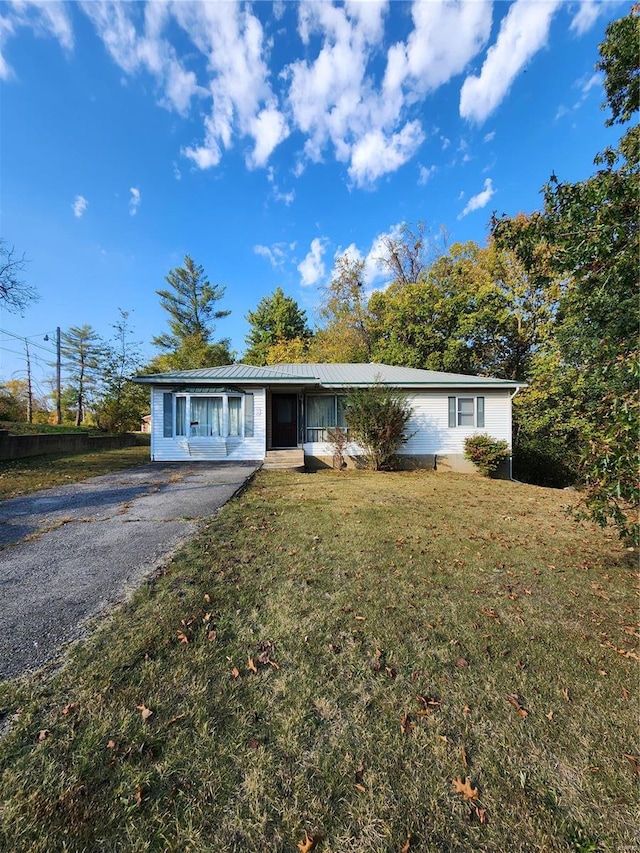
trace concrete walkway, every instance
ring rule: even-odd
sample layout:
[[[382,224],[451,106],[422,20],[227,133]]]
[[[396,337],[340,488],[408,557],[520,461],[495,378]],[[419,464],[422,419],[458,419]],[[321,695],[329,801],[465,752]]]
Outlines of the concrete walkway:
[[[0,681],[39,666],[56,655],[63,644],[80,636],[83,621],[122,600],[196,532],[199,520],[212,515],[238,491],[257,468],[260,463],[154,463],[95,478],[79,483],[0,502]]]

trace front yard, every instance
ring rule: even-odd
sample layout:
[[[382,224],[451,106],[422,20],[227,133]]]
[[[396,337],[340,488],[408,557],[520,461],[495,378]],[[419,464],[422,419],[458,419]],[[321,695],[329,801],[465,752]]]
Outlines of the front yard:
[[[261,471],[247,490],[204,527],[199,538],[73,653],[66,668],[0,686],[0,706],[5,734],[0,743],[0,849],[16,851],[178,851],[182,853],[314,850],[323,853],[399,851],[630,851],[636,849],[638,793],[638,656],[636,556],[597,528],[575,525],[562,510],[571,493],[453,474],[326,472],[310,475]]]

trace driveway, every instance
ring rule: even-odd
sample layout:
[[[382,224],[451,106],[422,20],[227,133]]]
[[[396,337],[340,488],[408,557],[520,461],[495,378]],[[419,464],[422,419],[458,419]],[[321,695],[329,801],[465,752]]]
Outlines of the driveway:
[[[57,654],[63,644],[80,636],[82,622],[122,600],[156,569],[167,562],[173,552],[195,534],[199,521],[213,514],[237,492],[258,467],[259,463],[153,463],[82,482],[0,502],[0,681],[40,666]]]

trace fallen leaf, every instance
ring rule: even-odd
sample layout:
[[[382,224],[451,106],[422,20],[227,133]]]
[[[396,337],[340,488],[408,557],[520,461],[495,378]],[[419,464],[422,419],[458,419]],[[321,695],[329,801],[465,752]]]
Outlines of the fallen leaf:
[[[461,757],[462,763],[465,768],[468,768],[468,762],[467,757],[466,750],[464,746],[462,746],[461,749]]]
[[[253,749],[258,749],[261,745],[260,741],[254,738],[253,738],[248,741],[248,746]]]
[[[640,756],[632,754],[624,754],[624,756],[630,763],[636,775],[640,776]]]
[[[459,657],[455,662],[456,667],[460,668],[464,668],[468,666],[468,662],[465,658],[461,657]]]
[[[71,702],[65,706],[62,710],[63,715],[67,716],[77,711],[79,707],[79,702]]]
[[[481,824],[486,824],[486,809],[482,808],[474,803],[473,807],[476,815],[478,819]]]
[[[212,630],[207,633],[207,639],[210,643],[211,642],[215,641],[217,637],[217,632],[214,630]]]
[[[355,788],[359,791],[363,793],[365,793],[367,789],[366,788],[365,786],[360,783],[355,783]]]
[[[45,729],[39,731],[38,736],[38,740],[40,741],[44,741],[49,735],[51,730]]]
[[[470,707],[469,706],[465,704],[462,711],[465,715],[469,714],[471,711]]]
[[[258,671],[253,660],[250,655],[249,657],[248,655],[248,669],[254,673],[256,675]]]
[[[520,699],[517,694],[508,694],[506,697],[507,701],[511,704],[519,715],[525,719],[528,715],[528,711],[524,709],[521,703]]]
[[[562,690],[562,694],[565,700],[565,701],[569,702],[570,700],[570,696],[568,688],[563,688]]]
[[[554,711],[552,709],[547,715],[546,713],[546,718],[550,721],[552,721],[554,715]]]
[[[115,741],[111,739],[110,739],[107,744],[107,749],[115,749],[116,745]]]
[[[211,601],[211,599],[209,594],[204,594],[204,600],[208,605]]]
[[[142,785],[137,785],[136,789],[135,798],[136,805],[139,807],[142,805],[142,800],[143,790],[141,786]]]
[[[456,792],[462,794],[465,800],[473,800],[477,798],[478,794],[478,789],[473,787],[469,778],[465,777],[464,783],[460,777],[456,777],[452,783],[454,785]]]
[[[188,644],[190,641],[186,634],[183,632],[178,632],[177,637],[178,641],[184,644]]]
[[[136,709],[140,711],[143,722],[147,721],[154,712],[143,704],[140,705],[136,706]]]
[[[411,722],[408,714],[404,714],[401,718],[400,723],[401,730],[404,735],[414,728],[414,724]]]
[[[314,849],[315,847],[324,837],[320,832],[309,836],[305,829],[305,838],[297,843],[298,849],[303,853],[308,853]]]
[[[234,666],[232,669],[232,675],[234,679],[238,678],[240,675],[240,673],[237,667]]]
[[[169,726],[174,724],[180,720],[186,717],[186,713],[180,713],[169,720],[166,725]]]
[[[412,836],[408,835],[405,842],[401,848],[399,853],[409,853],[409,852],[411,845],[411,840]]]

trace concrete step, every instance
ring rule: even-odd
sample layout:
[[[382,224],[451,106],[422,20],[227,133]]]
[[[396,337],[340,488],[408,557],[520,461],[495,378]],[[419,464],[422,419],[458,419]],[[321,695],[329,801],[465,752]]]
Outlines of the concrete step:
[[[274,450],[267,451],[263,464],[263,468],[269,470],[304,470],[304,451],[295,447],[294,449]]]

